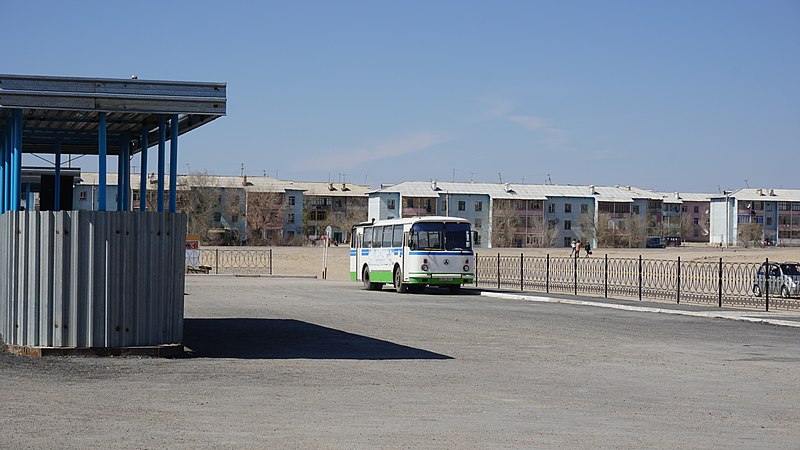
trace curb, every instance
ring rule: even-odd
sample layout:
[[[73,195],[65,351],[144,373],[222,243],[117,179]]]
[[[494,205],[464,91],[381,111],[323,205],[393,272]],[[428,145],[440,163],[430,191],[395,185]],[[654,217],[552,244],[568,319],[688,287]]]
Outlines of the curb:
[[[484,296],[512,300],[519,300],[544,303],[556,303],[580,306],[586,306],[629,311],[636,312],[644,312],[679,315],[703,318],[710,318],[723,319],[790,327],[800,328],[800,322],[784,320],[748,316],[741,312],[703,312],[674,309],[636,306],[587,301],[538,296],[534,296],[493,292],[484,292],[479,295]]]

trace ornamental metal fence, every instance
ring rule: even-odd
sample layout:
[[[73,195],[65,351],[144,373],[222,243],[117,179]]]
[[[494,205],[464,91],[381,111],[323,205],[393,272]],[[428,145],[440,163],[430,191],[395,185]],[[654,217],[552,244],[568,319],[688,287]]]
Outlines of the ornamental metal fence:
[[[272,249],[199,249],[199,264],[209,272],[228,274],[267,274],[272,275],[273,262],[272,257]]]
[[[499,254],[490,256],[476,255],[476,286],[481,287],[524,291],[564,293],[620,298],[673,300],[677,303],[685,302],[743,307],[795,309],[800,309],[800,298],[784,298],[766,289],[762,296],[756,296],[753,291],[759,266],[770,263],[768,259],[762,263],[725,262],[721,258],[717,261],[658,260],[629,258],[587,257],[582,258],[541,256],[505,256]],[[779,282],[773,278],[772,283]]]

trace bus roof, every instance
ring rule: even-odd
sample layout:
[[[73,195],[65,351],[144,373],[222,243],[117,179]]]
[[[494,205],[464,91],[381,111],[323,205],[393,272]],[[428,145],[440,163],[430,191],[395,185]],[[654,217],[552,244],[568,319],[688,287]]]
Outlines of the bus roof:
[[[354,227],[359,227],[376,225],[380,226],[382,225],[411,224],[421,222],[447,222],[470,223],[470,221],[466,219],[458,217],[440,216],[416,216],[414,217],[379,220],[355,224]]]

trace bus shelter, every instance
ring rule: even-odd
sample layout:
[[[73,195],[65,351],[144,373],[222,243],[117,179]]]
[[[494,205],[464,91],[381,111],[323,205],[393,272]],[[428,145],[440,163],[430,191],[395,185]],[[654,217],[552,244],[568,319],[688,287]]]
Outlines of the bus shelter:
[[[8,347],[17,352],[32,354],[86,349],[106,353],[177,349],[183,340],[183,300],[186,217],[175,211],[179,136],[226,114],[226,84],[218,83],[5,75],[0,75],[0,334]],[[97,159],[99,178],[97,210],[91,211],[63,210],[62,205],[72,204],[61,197],[65,178],[75,176],[63,167],[64,156],[79,155]],[[31,207],[30,184],[24,181],[22,154],[32,154],[53,164],[52,193],[38,211]],[[131,203],[131,158],[140,152],[139,204]],[[106,210],[109,168],[116,169],[118,184],[115,211]],[[157,174],[156,208],[147,210],[148,169]],[[147,169],[148,153],[153,146],[157,152],[157,167]]]

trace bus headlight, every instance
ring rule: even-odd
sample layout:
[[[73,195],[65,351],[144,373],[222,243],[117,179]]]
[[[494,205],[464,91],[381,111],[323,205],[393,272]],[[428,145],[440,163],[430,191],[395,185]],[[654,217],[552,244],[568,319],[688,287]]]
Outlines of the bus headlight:
[[[421,269],[423,272],[427,272],[429,268],[427,264],[423,264],[421,267]]]
[[[465,272],[469,272],[470,268],[469,265],[464,265],[463,267],[463,271]]]

